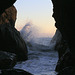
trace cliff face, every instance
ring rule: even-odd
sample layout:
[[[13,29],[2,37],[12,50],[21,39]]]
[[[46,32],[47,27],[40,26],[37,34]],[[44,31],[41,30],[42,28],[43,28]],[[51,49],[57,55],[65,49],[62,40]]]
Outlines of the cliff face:
[[[16,17],[17,11],[15,7],[13,6],[11,6],[11,7],[5,10],[0,16],[0,50],[2,51],[6,51],[14,53],[17,55],[17,59],[20,60],[26,60],[27,58],[27,49],[26,45],[24,41],[21,37],[19,32],[16,30],[14,26],[15,26]]]
[[[54,11],[53,16],[56,22],[55,25],[57,28],[57,30],[58,28],[61,33],[64,40],[66,40],[66,41],[68,45],[70,50],[69,49],[69,53],[65,54],[63,52],[62,56],[64,55],[63,60],[64,61],[61,61],[63,65],[65,62],[65,66],[60,70],[62,70],[67,67],[66,66],[69,68],[69,66],[72,66],[73,68],[75,61],[74,63],[75,59],[75,49],[74,44],[75,46],[74,42],[75,44],[75,26],[74,28],[75,22],[75,6],[74,2],[75,4],[74,0],[52,0],[53,4],[53,8],[54,6],[53,11]],[[66,42],[63,42],[63,46],[65,43]],[[63,66],[58,65],[61,67]],[[62,75],[61,72],[60,75]],[[60,51],[61,52],[62,54],[62,51]],[[67,74],[62,74],[65,75]],[[68,72],[70,72],[69,70]],[[69,75],[68,73],[67,75]],[[65,51],[66,53],[66,50]]]
[[[54,7],[53,12],[54,10],[53,16],[56,22],[55,25],[59,30],[61,33],[64,39],[67,40],[68,43],[71,51],[73,55],[74,58],[75,56],[74,57],[75,52],[75,48],[74,46],[75,38],[75,26],[74,28],[75,20],[75,7],[74,0],[61,0],[55,1],[57,0],[52,0]]]
[[[23,70],[19,69],[13,69],[13,68],[16,63],[16,59],[20,61],[22,60],[22,61],[27,59],[28,58],[27,55],[28,51],[27,53],[27,48],[25,43],[23,39],[21,38],[20,33],[16,30],[14,26],[15,26],[16,16],[17,12],[15,6],[14,8],[13,3],[17,0],[0,0],[0,75],[10,75],[8,74],[15,75],[13,74],[18,75],[33,75]]]

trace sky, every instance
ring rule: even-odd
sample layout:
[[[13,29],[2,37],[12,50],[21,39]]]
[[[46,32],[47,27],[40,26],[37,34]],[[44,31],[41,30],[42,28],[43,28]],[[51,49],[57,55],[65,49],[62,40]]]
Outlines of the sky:
[[[40,33],[39,35],[44,36],[48,36],[52,37],[55,33],[56,29],[54,25],[55,23],[54,19],[52,18],[53,10],[52,12],[53,7],[52,2],[49,0],[17,0],[14,5],[15,5],[15,6],[17,10],[17,19],[15,25],[16,29],[20,31],[26,24],[26,23],[31,22],[34,26],[38,28]]]

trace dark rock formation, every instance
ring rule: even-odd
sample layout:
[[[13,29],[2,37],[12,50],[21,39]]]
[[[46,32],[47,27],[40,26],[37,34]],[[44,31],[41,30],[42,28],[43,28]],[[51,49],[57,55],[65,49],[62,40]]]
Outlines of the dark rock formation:
[[[1,75],[32,75],[32,74],[23,70],[19,69],[9,69],[5,70],[2,70],[0,74]]]
[[[51,41],[51,42],[55,42],[56,43],[55,46],[55,50],[59,51],[58,52],[59,59],[56,67],[56,71],[59,71],[66,67],[71,66],[71,64],[73,61],[70,50],[66,41],[63,39],[61,34],[59,30],[56,30],[56,32],[52,40]]]
[[[63,39],[61,34],[59,30],[57,29],[55,34],[51,41],[52,43],[55,42],[55,50],[57,50],[59,55],[59,60],[67,50],[68,52],[69,50],[69,48],[67,43],[66,40]]]
[[[56,43],[55,48],[58,52],[59,59],[56,67],[56,71],[59,71],[66,67],[71,66],[72,66],[73,61],[71,53],[68,45],[66,41],[66,39],[65,41],[62,37],[56,37],[59,38]],[[60,32],[59,36],[62,34]]]
[[[13,6],[9,7],[11,8],[6,9],[4,13],[3,12],[1,16],[0,14],[0,28],[2,24],[4,24],[9,23],[10,25],[10,26],[14,27],[15,25],[16,18],[17,12],[16,8]]]
[[[1,70],[0,71],[0,75],[33,75],[25,71],[18,69],[7,69],[9,68],[13,68],[13,67],[16,63],[16,58],[17,56],[17,60],[26,60],[27,58],[27,49],[26,45],[24,41],[21,37],[19,32],[15,29],[14,24],[15,26],[16,16],[17,12],[14,6],[12,6],[13,4],[16,0],[0,0],[0,69],[3,69]],[[8,53],[11,52],[13,53]],[[5,52],[6,51],[8,52]],[[14,53],[16,54],[13,54]]]
[[[74,0],[61,0],[55,1],[57,0],[52,0],[54,8],[54,10],[53,8],[54,12],[53,16],[56,22],[55,26],[59,29],[64,39],[67,40],[68,43],[72,54],[75,59],[74,53],[75,55],[75,49],[74,45],[75,39],[75,26],[74,28],[75,20],[75,7]]]
[[[57,28],[56,32],[51,41],[50,44],[54,44],[54,50],[58,50],[57,47],[61,47],[59,45],[61,44],[59,44],[62,38],[62,36],[59,30]]]
[[[75,25],[74,27],[75,23],[75,1],[73,0],[52,0],[53,4],[53,8],[54,6],[53,11],[54,11],[53,16],[56,22],[55,25],[57,28],[57,30],[58,28],[61,33],[64,40],[61,40],[60,44],[61,44],[64,46],[60,48],[61,49],[60,53],[61,53],[60,57],[62,57],[59,59],[63,61],[61,61],[62,65],[61,67],[60,65],[58,66],[62,69],[57,70],[59,71],[64,69],[65,73],[63,74],[59,74],[62,75],[66,75],[67,72],[66,72],[64,68],[71,66],[73,67],[75,64],[74,65],[75,61],[75,43],[74,45],[75,41]],[[65,47],[67,47],[63,45],[65,44],[65,40],[66,41],[70,50],[68,51],[66,51],[66,48]],[[64,49],[64,50],[62,53],[63,47]],[[68,68],[68,71],[70,74],[69,70]],[[75,75],[75,73],[73,74]]]
[[[5,10],[6,9],[13,5],[13,3],[17,0],[0,0],[0,16]]]
[[[52,43],[56,42],[56,44],[59,43],[62,38],[62,36],[59,30],[57,28],[56,32],[51,41]]]
[[[60,71],[64,69],[65,68],[69,67],[70,66],[74,66],[74,62],[75,63],[72,57],[71,52],[66,51],[60,59],[59,59],[55,70],[59,72]]]
[[[4,13],[3,12],[1,16],[0,14],[0,50],[14,53],[17,55],[17,59],[20,60],[26,60],[27,58],[27,49],[26,45],[24,41],[21,37],[19,32],[15,29],[14,24],[15,26],[16,16],[17,12],[14,6],[9,7],[11,8],[6,9]]]
[[[0,69],[6,69],[13,68],[16,63],[16,55],[12,53],[0,51]]]
[[[60,71],[58,75],[75,75],[75,67],[70,67],[72,66],[68,67]]]

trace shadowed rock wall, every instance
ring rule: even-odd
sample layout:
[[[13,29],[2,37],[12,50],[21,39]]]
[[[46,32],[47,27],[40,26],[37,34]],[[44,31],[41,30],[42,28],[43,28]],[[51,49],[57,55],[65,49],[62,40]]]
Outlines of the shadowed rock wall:
[[[53,4],[53,12],[54,10],[53,16],[56,22],[55,25],[57,28],[57,30],[58,28],[61,33],[64,40],[66,40],[66,41],[68,44],[70,51],[69,53],[65,55],[64,53],[62,54],[66,56],[63,57],[62,65],[63,64],[66,62],[65,66],[64,66],[61,70],[67,67],[66,66],[68,67],[71,66],[73,67],[75,62],[74,63],[75,59],[75,25],[74,27],[75,23],[75,1],[73,0],[52,0]],[[67,61],[69,61],[70,60],[69,64]],[[60,70],[59,68],[58,72]],[[60,64],[59,66],[61,67]],[[60,52],[62,52],[61,50]],[[69,70],[68,72],[70,72]],[[61,73],[60,75],[62,75]],[[66,50],[65,51],[66,53]]]
[[[28,51],[27,53],[27,48],[25,43],[23,39],[21,38],[20,33],[16,30],[14,26],[15,26],[16,17],[17,11],[15,7],[14,8],[13,3],[17,0],[0,0],[0,75],[11,75],[9,74],[14,75],[33,75],[23,70],[19,69],[14,69],[13,68],[16,63],[16,58],[17,56],[17,60],[21,61],[22,59],[22,61],[27,59],[28,58],[27,55]],[[12,69],[10,69],[11,67]],[[5,52],[6,51],[8,52]],[[10,52],[12,53],[9,53]]]
[[[59,1],[55,0],[52,0],[54,8],[53,11],[54,11],[53,16],[56,22],[55,25],[59,30],[61,33],[64,39],[67,40],[68,43],[73,56],[74,58],[75,56],[74,57],[75,52],[75,48],[74,46],[75,40],[75,26],[74,28],[75,22],[75,7],[74,0],[57,0]]]
[[[16,30],[14,26],[15,26],[15,24],[17,12],[16,8],[13,6],[10,7],[9,8],[4,10],[4,6],[3,9],[4,12],[0,15],[0,51],[5,51],[15,53],[17,55],[17,59],[20,60],[26,60],[28,58],[27,55],[28,51],[27,53],[27,48],[25,43],[23,39],[21,38],[20,33],[20,32]],[[6,1],[9,3],[9,6],[14,3],[15,0],[11,0],[11,2],[8,0]],[[8,4],[7,4],[6,7],[9,7],[7,6]]]

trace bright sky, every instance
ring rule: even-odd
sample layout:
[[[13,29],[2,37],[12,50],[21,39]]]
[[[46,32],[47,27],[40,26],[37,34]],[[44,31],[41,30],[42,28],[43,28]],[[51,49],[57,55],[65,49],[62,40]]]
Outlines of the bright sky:
[[[47,36],[51,36],[51,38],[54,34],[56,29],[54,25],[55,22],[53,18],[52,17],[52,11],[53,7],[52,6],[52,2],[49,0],[17,0],[15,4],[14,4],[17,9],[17,15],[16,26],[15,27],[19,30],[21,30],[23,27],[27,22],[31,22],[33,24],[37,27],[39,28],[40,35],[41,35],[44,36],[42,35]]]

